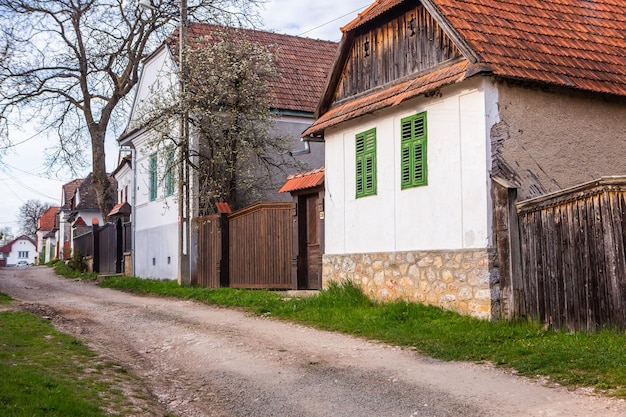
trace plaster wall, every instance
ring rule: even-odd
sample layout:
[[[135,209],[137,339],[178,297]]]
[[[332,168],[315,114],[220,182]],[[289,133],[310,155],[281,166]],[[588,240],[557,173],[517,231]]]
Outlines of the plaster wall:
[[[36,247],[33,243],[26,239],[21,239],[14,242],[12,246],[11,251],[6,259],[6,265],[11,266],[16,265],[18,261],[22,260],[26,260],[29,264],[34,263],[36,255],[38,256]],[[20,257],[20,252],[28,252],[28,257]]]
[[[494,171],[518,185],[518,198],[522,200],[557,191],[605,176],[626,175],[626,99],[609,99],[588,93],[574,93],[563,90],[545,91],[534,88],[498,83],[499,97],[498,102],[500,121],[490,130],[494,157]]]
[[[451,86],[428,98],[421,97],[396,107],[362,117],[326,132],[326,198],[325,202],[326,240],[326,254],[375,253],[416,250],[449,250],[487,248],[490,244],[491,232],[489,181],[488,111],[495,96],[493,86],[481,77],[458,86]],[[428,134],[428,185],[402,190],[400,179],[400,119],[423,111],[427,112]],[[377,195],[356,199],[355,194],[355,135],[372,128],[377,128]]]

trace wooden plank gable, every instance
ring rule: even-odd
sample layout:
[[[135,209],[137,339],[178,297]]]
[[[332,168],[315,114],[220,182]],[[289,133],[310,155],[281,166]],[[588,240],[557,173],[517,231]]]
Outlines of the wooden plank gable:
[[[334,101],[337,102],[397,81],[438,66],[444,62],[462,57],[462,53],[425,8],[420,3],[416,6],[405,6],[395,9],[366,25],[355,36],[335,93]]]

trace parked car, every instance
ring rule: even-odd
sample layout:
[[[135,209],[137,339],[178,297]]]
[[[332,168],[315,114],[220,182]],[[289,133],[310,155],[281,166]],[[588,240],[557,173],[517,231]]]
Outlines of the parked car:
[[[17,262],[16,267],[23,267],[31,265],[25,260],[21,260]]]

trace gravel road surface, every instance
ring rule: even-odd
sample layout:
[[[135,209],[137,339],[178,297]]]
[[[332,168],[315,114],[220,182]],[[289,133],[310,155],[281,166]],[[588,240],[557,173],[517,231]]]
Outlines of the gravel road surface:
[[[172,414],[177,416],[262,417],[342,417],[371,416],[375,417],[512,416],[579,416],[608,417],[626,416],[626,402],[547,385],[544,381],[527,379],[488,365],[436,361],[410,350],[247,314],[235,310],[210,307],[195,302],[133,295],[99,287],[95,284],[56,277],[51,269],[42,267],[0,269],[0,291],[19,301],[21,308],[49,318],[56,327],[79,338],[100,354],[123,365],[131,372],[140,377],[145,390],[159,401],[151,403],[135,400],[141,416]]]

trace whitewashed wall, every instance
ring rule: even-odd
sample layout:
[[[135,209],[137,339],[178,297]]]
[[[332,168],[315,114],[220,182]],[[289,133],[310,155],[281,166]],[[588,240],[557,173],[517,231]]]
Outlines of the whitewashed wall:
[[[6,265],[11,266],[16,265],[18,261],[22,260],[26,260],[29,264],[34,263],[36,255],[38,257],[36,245],[27,239],[19,239],[12,244],[11,252],[9,254],[7,258]],[[19,252],[24,252],[24,251],[28,252],[28,257],[25,258],[19,257]]]
[[[326,133],[326,254],[335,254],[406,251],[411,250],[444,250],[486,248],[490,242],[489,146],[488,133],[490,125],[497,116],[493,114],[496,97],[495,90],[487,80],[479,79],[443,89],[439,97],[415,99],[395,108],[364,116]],[[428,186],[400,190],[400,119],[423,111],[427,112],[428,134]],[[355,135],[371,128],[377,128],[377,195],[355,199]]]

